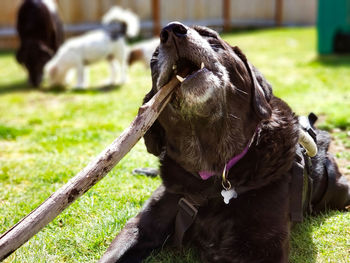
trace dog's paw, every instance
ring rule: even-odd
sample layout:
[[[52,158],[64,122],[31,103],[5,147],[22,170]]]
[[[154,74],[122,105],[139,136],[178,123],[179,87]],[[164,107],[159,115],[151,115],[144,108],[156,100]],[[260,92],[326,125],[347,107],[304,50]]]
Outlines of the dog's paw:
[[[125,81],[117,81],[109,79],[105,79],[107,80],[102,81],[101,86],[105,87],[120,86],[125,84],[127,82]]]
[[[102,81],[100,85],[100,86],[105,87],[109,87],[118,85],[117,82],[110,79],[106,79]]]
[[[124,77],[126,78],[123,78],[118,81],[120,85],[123,84],[127,83],[128,81],[128,77]]]

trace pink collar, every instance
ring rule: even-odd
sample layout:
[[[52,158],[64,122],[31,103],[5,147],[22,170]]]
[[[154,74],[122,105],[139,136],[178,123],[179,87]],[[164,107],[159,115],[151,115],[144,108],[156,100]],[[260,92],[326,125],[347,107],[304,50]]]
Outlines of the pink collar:
[[[226,170],[228,171],[239,161],[245,156],[249,149],[253,141],[256,136],[257,133],[259,137],[260,129],[260,128],[259,125],[248,144],[243,150],[241,153],[233,157],[226,165]],[[215,175],[215,173],[210,171],[200,171],[199,174],[202,179],[202,180],[206,180]]]

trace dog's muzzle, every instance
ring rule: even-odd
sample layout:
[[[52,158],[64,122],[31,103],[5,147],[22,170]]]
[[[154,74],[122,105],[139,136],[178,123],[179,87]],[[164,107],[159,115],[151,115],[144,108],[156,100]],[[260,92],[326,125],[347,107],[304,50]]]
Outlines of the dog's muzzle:
[[[172,22],[163,28],[160,34],[160,41],[159,52],[157,55],[157,64],[154,64],[152,71],[160,74],[156,76],[158,89],[169,81],[174,75],[181,83],[175,94],[176,100],[174,100],[172,105],[186,115],[217,116],[221,116],[221,110],[217,106],[217,101],[221,100],[224,95],[223,88],[223,83],[229,83],[226,70],[219,62],[214,51],[205,37],[201,36],[196,29],[188,27],[178,22]]]
[[[163,45],[171,44],[170,43],[173,38],[181,38],[186,37],[187,33],[187,28],[182,24],[178,22],[172,22],[162,29],[160,36],[160,40]]]

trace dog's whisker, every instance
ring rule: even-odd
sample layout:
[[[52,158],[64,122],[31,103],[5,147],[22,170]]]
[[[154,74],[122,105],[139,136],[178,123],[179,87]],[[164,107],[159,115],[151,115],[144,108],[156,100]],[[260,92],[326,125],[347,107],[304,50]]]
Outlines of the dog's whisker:
[[[248,95],[248,93],[236,87],[235,88],[236,90],[244,94],[244,95]]]
[[[231,83],[231,88],[234,90],[238,91],[238,94],[245,95],[246,95],[244,98],[248,98],[246,96],[248,96],[248,94],[245,90],[244,92],[243,90],[238,88],[232,84]]]
[[[229,114],[229,116],[235,118],[236,119],[240,119],[238,120],[242,119],[238,117],[233,114]]]

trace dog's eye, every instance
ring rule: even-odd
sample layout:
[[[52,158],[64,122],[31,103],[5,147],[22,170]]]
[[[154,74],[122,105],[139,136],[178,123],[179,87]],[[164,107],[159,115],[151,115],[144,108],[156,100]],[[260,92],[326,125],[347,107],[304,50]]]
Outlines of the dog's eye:
[[[213,50],[216,51],[221,50],[219,49],[224,49],[224,47],[218,39],[208,39],[208,42]]]
[[[156,57],[154,58],[153,56],[150,62],[151,67],[152,67],[158,62],[158,58]]]
[[[217,33],[214,31],[210,29],[198,26],[194,28],[201,36],[207,40],[213,50],[216,51],[220,50],[225,49],[220,40]]]
[[[203,37],[217,39],[218,37],[217,33],[214,31],[213,31],[210,29],[198,26],[197,25],[194,29]]]
[[[157,47],[154,52],[152,56],[152,59],[154,57],[158,57],[159,53],[159,47]]]
[[[204,31],[199,33],[201,34],[199,35],[209,38],[217,39],[217,35],[212,33],[213,32],[207,31]]]
[[[153,54],[150,62],[151,66],[151,67],[158,62],[159,48],[160,47],[157,47]]]

